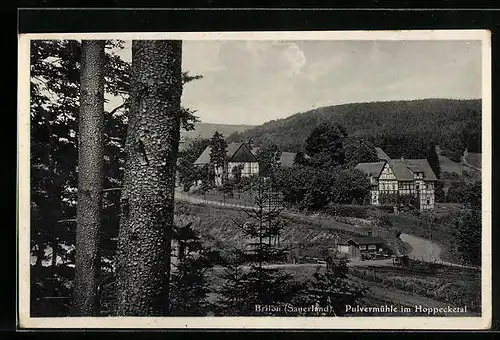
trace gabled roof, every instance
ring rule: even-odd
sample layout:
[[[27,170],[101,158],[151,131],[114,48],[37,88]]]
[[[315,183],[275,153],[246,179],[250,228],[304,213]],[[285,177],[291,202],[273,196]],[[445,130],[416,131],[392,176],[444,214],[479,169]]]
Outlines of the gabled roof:
[[[377,154],[381,162],[363,163],[359,163],[355,168],[360,170],[372,176],[377,177],[379,176],[385,163],[388,162],[398,181],[412,181],[414,178],[414,173],[419,172],[424,172],[424,179],[430,181],[436,181],[437,179],[435,174],[426,159],[390,159],[381,148],[376,147]]]
[[[344,243],[347,243],[351,241],[357,244],[358,245],[362,245],[381,244],[385,244],[385,240],[379,237],[371,236],[365,236],[361,237],[354,237],[349,239]]]
[[[378,177],[379,177],[380,174],[383,168],[386,163],[384,160],[380,162],[364,163],[360,163],[354,168],[360,170],[371,176]]]
[[[390,163],[391,168],[395,174],[396,178],[401,181],[409,181],[413,180],[415,172],[423,172],[425,180],[433,181],[437,180],[436,176],[433,171],[426,159],[404,159],[399,160],[394,158]]]
[[[282,152],[280,158],[280,164],[284,167],[291,167],[294,165],[294,161],[296,154],[297,153],[287,152]]]
[[[227,145],[226,156],[230,160],[238,151],[241,147],[246,147],[248,150],[248,145],[245,143],[242,142],[238,143],[231,143]],[[211,148],[212,147],[208,146],[207,147],[193,164],[198,165],[209,164],[210,162],[210,156]],[[255,157],[253,153],[251,153],[253,157]]]
[[[360,236],[358,237],[350,237],[342,238],[342,240],[338,243],[341,244],[347,244],[350,242],[352,242],[358,245],[380,244],[386,244],[385,240],[379,237],[373,236]]]

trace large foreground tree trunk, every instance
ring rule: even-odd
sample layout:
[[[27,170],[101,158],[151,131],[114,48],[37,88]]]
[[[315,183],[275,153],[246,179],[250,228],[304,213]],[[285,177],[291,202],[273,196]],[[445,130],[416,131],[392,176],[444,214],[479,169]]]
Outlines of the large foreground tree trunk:
[[[121,201],[121,213],[118,246],[117,273],[117,302],[116,311],[117,315],[140,316],[166,315],[168,311],[171,242],[174,208],[175,173],[180,133],[180,100],[182,92],[181,71],[181,41],[132,41],[132,54],[131,105],[125,149],[127,157]]]
[[[103,153],[104,105],[104,41],[87,40],[82,42],[81,83],[78,149],[79,154],[78,167],[78,195],[76,241],[76,254],[75,277],[73,305],[74,313],[80,316],[90,316],[97,315],[99,310],[99,301],[97,285],[100,263],[98,251],[101,220],[101,210],[103,183]]]

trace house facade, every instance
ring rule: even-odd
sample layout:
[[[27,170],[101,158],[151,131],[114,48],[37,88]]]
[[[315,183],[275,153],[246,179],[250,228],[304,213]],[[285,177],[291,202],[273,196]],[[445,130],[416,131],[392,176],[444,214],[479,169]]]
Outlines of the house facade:
[[[377,151],[380,161],[369,163],[359,163],[355,168],[364,172],[369,176],[371,186],[370,193],[370,203],[374,205],[381,205],[381,195],[385,194],[404,195],[410,195],[416,198],[418,205],[421,210],[426,210],[433,209],[435,204],[435,197],[434,192],[437,179],[431,167],[426,159],[390,159],[382,150],[378,149]]]
[[[215,185],[222,185],[224,176],[229,179],[233,178],[233,169],[238,166],[242,166],[241,177],[248,177],[259,174],[259,163],[256,156],[259,149],[258,147],[252,147],[247,143],[241,142],[239,143],[231,143],[227,145],[226,159],[226,163],[224,167],[220,166],[215,169]],[[282,152],[280,157],[279,164],[284,167],[288,167],[292,166],[296,154],[289,152]],[[197,166],[202,166],[210,163],[210,156],[211,148],[209,145],[202,153],[194,163]],[[202,183],[197,183],[198,185]]]
[[[242,166],[241,177],[249,177],[253,175],[257,175],[259,172],[259,164],[256,157],[247,143],[231,143],[227,145],[226,158],[226,164],[215,168],[215,185],[222,185],[224,177],[231,178],[233,177],[233,169],[238,166]],[[210,163],[210,157],[211,147],[209,145],[193,164],[201,167],[202,166]]]

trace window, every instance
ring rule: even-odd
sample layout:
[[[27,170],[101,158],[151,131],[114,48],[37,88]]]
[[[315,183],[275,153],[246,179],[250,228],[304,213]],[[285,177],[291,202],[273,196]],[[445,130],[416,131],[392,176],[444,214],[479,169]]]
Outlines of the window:
[[[373,244],[369,244],[371,245],[368,245],[368,250],[376,250],[377,248],[377,246]]]
[[[359,248],[361,250],[366,250],[366,245],[360,245]]]
[[[430,205],[430,199],[427,199],[427,205]]]

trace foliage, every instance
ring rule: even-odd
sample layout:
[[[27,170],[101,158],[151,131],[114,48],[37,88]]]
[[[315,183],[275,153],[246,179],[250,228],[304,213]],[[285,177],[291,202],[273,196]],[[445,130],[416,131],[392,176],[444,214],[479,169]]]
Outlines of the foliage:
[[[481,210],[482,186],[482,181],[476,181],[476,182],[465,184],[467,183],[454,183],[448,190],[446,197],[446,202],[455,203],[461,203],[465,208],[472,209]]]
[[[65,251],[74,246],[75,238],[74,217],[76,213],[76,183],[78,152],[78,115],[79,107],[81,42],[74,40],[32,40],[30,48],[30,67],[31,165],[30,169],[31,183],[31,251],[37,260],[32,267],[32,277],[37,283],[39,289],[33,291],[33,301],[39,301],[37,294],[52,296],[59,291],[71,294],[60,285],[73,279],[71,267],[60,263],[74,263],[74,251]],[[104,114],[105,133],[104,138],[104,188],[109,189],[120,188],[123,176],[123,167],[125,163],[124,145],[127,125],[128,99],[130,79],[130,64],[123,61],[117,53],[123,46],[123,41],[106,41],[105,68],[105,98],[111,96],[122,99],[122,103]],[[120,196],[118,189],[104,192],[100,249],[101,257],[101,269],[100,288],[113,277],[113,265],[118,227]],[[180,113],[182,123],[185,128],[194,120],[193,112],[186,109],[185,114]],[[57,299],[47,299],[44,308],[49,308],[47,304]],[[186,73],[185,82],[190,81],[192,77]],[[55,250],[53,257],[51,248]]]
[[[462,192],[460,202],[463,204],[465,208],[470,209],[481,210],[482,198],[482,181],[477,181],[472,183],[467,184]]]
[[[237,188],[242,182],[242,173],[244,166],[243,164],[238,164],[238,165],[232,168],[231,172],[234,183]]]
[[[222,134],[217,131],[215,131],[210,141],[211,150],[210,151],[210,161],[214,166],[219,167],[223,167],[225,166],[227,150],[227,144]]]
[[[230,197],[232,197],[234,193],[233,192],[235,185],[233,180],[227,180],[217,189]]]
[[[198,138],[193,140],[192,140],[188,148],[179,152],[178,161],[178,174],[180,183],[184,187],[184,191],[188,191],[195,181],[200,180],[204,177],[201,171],[199,166],[195,166],[194,163],[197,159],[210,143],[210,139],[204,139]]]
[[[259,175],[266,177],[271,177],[274,173],[275,169],[279,166],[279,163],[281,155],[281,151],[278,146],[274,143],[269,143],[260,148],[257,152],[256,156],[258,160],[259,164]]]
[[[179,251],[177,264],[173,265],[170,294],[170,315],[179,316],[201,316],[206,315],[210,311],[212,306],[207,300],[208,294],[211,291],[209,287],[210,283],[208,279],[207,273],[218,259],[218,252],[210,249],[203,245],[198,233],[192,229],[192,224],[190,223],[182,227],[175,227],[173,239],[177,241]]]
[[[277,175],[277,183],[278,187],[282,188],[285,202],[292,206],[302,209],[317,210],[324,208],[330,202],[342,204],[349,204],[355,199],[361,202],[370,189],[369,181],[364,173],[358,170],[349,168],[343,169],[335,169],[328,171],[307,166],[292,166],[294,167],[280,169]]]
[[[441,181],[439,181],[435,183],[435,188],[434,192],[435,198],[435,202],[442,203],[446,202],[445,201],[444,183]]]
[[[384,205],[398,206],[407,207],[413,209],[418,209],[419,205],[419,201],[417,196],[411,194],[389,193],[379,193],[379,204]]]
[[[377,224],[380,227],[388,229],[393,227],[392,221],[388,215],[386,214],[381,214],[378,219]]]
[[[326,209],[326,213],[333,216],[339,216],[359,218],[363,219],[368,217],[368,209],[371,208],[366,206],[348,205],[329,203]]]
[[[481,263],[481,230],[482,226],[481,221],[481,212],[476,210],[463,210],[457,218],[455,222],[454,239],[456,245],[456,249],[460,254],[460,256],[464,264],[471,265],[475,265],[479,266]]]
[[[347,274],[349,270],[347,266],[347,260],[343,258],[335,259],[331,256],[326,259],[327,265],[326,272],[317,271],[308,283],[307,294],[301,301],[307,305],[313,305],[324,308],[329,308],[333,309],[333,315],[338,316],[343,316],[346,312],[345,305],[354,305],[360,301],[365,295],[367,291],[366,287],[353,283],[347,280]],[[319,313],[319,315],[332,315],[332,313]]]
[[[293,164],[296,165],[309,165],[309,161],[306,157],[305,153],[302,151],[298,151],[300,152],[297,152],[294,158],[294,160]]]
[[[305,141],[305,150],[308,156],[310,156],[313,165],[318,168],[328,169],[333,168],[339,165],[343,165],[345,161],[345,152],[343,146],[344,139],[347,137],[347,131],[339,124],[323,124],[316,127]]]
[[[365,196],[370,190],[370,183],[365,173],[357,169],[346,168],[338,171],[333,174],[334,184],[331,189],[329,200],[336,203],[345,204],[351,203],[353,200],[362,201]]]
[[[362,138],[360,138],[349,136],[344,142],[345,157],[345,161],[346,165],[350,167],[354,167],[358,164],[364,162],[378,162],[379,160],[375,149],[375,145],[369,141]]]
[[[431,144],[428,149],[427,160],[430,166],[437,178],[440,178],[440,170],[439,159],[438,155],[436,151],[436,148],[434,144]]]
[[[264,312],[256,309],[256,305],[274,305],[288,303],[299,293],[301,286],[293,280],[293,276],[279,269],[265,267],[263,264],[281,260],[286,256],[288,249],[280,245],[280,237],[286,225],[281,215],[283,207],[276,205],[272,206],[268,204],[270,197],[269,186],[261,179],[255,189],[255,208],[249,211],[243,210],[247,218],[243,222],[238,224],[243,234],[250,240],[245,250],[236,250],[233,257],[229,259],[225,269],[224,283],[221,289],[221,297],[219,301],[219,314],[227,316],[243,315],[247,316],[254,315],[280,315],[274,310]],[[251,267],[245,270],[241,266],[249,261]]]

